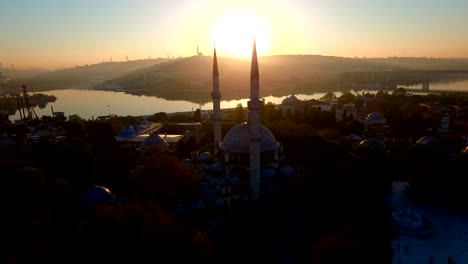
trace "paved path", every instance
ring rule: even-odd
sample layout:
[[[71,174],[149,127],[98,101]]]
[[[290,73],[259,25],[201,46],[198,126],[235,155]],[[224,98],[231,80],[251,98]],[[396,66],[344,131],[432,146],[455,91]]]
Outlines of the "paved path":
[[[392,186],[392,193],[391,202],[394,210],[408,207],[428,220],[433,224],[434,234],[426,238],[421,238],[405,235],[401,235],[392,241],[392,247],[395,253],[393,263],[410,264],[426,264],[430,263],[430,257],[433,257],[433,264],[447,264],[449,256],[454,260],[456,264],[468,264],[468,212],[450,210],[448,209],[430,206],[430,205],[413,201],[406,196],[404,190],[408,183],[398,182],[394,182]],[[408,254],[404,249],[408,245]]]

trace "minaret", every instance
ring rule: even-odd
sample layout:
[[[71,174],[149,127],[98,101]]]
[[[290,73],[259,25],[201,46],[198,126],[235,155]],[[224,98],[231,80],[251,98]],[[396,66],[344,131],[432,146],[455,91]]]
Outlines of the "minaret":
[[[260,116],[261,102],[259,99],[259,74],[255,38],[254,41],[251,65],[250,83],[250,100],[248,103],[248,123],[250,146],[250,178],[251,200],[257,202],[260,198],[260,141],[261,137],[260,132]]]
[[[218,155],[219,145],[221,142],[221,121],[220,106],[220,102],[221,94],[219,90],[219,76],[217,60],[216,49],[214,49],[213,66],[213,90],[211,94],[211,96],[213,100],[213,117],[214,131],[214,135],[215,155]]]

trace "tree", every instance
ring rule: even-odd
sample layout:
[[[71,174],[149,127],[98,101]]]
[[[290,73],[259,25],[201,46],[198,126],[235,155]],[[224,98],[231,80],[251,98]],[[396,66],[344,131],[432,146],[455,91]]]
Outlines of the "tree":
[[[406,94],[406,90],[404,88],[400,87],[400,88],[395,89],[392,94],[395,96],[405,96]]]
[[[108,161],[112,160],[112,157],[115,155],[118,148],[118,145],[116,141],[112,127],[109,123],[100,121],[95,121],[87,123],[88,139],[89,144],[92,146],[93,152],[96,154],[96,158],[101,161],[105,160]]]
[[[117,118],[116,117],[112,117],[109,121],[110,126],[111,124],[112,130],[114,135],[118,135],[125,127],[121,121]]]
[[[200,193],[200,189],[198,173],[185,166],[172,154],[166,149],[159,146],[153,146],[144,151],[144,165],[143,169],[131,176],[131,194],[136,198],[153,200],[163,205],[172,206],[180,202],[185,202],[192,201],[199,198]]]
[[[344,123],[346,123],[348,120],[348,115],[346,110],[344,110],[342,116],[341,122]]]
[[[193,122],[200,122],[201,120],[201,112],[199,108],[194,112],[193,118]]]
[[[73,137],[82,139],[86,139],[87,137],[87,132],[83,122],[78,121],[75,119],[71,120],[73,121],[69,121],[65,123],[65,129],[68,137]]]
[[[151,116],[152,117],[147,118],[147,120],[153,122],[164,123],[168,120],[168,116],[167,113],[163,112],[158,112]]]
[[[241,123],[245,121],[245,111],[241,103],[238,103],[235,109],[235,120],[237,123]]]
[[[354,94],[350,93],[344,93],[343,95],[338,98],[338,101],[341,105],[349,103],[355,103],[355,102],[357,98]]]
[[[78,122],[83,123],[84,121],[80,116],[76,114],[73,114],[68,117],[68,121],[74,121]]]
[[[350,121],[343,122],[341,127],[340,132],[344,135],[355,134],[359,135],[363,135],[365,130],[364,125],[360,122],[356,120],[348,120]]]
[[[292,120],[293,115],[292,112],[291,108],[288,108],[286,112],[286,117],[285,115],[286,119]]]
[[[167,122],[179,123],[190,122],[192,121],[192,117],[190,115],[186,114],[173,114],[175,115],[171,115],[167,120]]]
[[[329,102],[332,102],[336,100],[337,99],[336,95],[332,92],[329,92],[327,93],[319,99],[321,100]]]

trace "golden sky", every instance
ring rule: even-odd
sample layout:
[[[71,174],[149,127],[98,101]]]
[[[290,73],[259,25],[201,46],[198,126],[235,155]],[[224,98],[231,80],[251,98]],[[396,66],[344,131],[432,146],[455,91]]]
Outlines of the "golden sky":
[[[210,55],[215,42],[220,56],[249,56],[252,40],[255,34],[260,55],[291,54],[316,54],[352,57],[378,57],[401,56],[428,57],[468,57],[468,36],[466,32],[468,1],[460,0],[443,1],[439,0],[386,1],[382,0],[294,0],[287,1],[271,0],[230,1],[216,0],[183,0],[173,1],[125,0],[77,1],[42,0],[5,0],[0,7],[0,61],[5,65],[15,64],[16,68],[41,67],[53,69],[113,60],[137,59],[173,56],[195,56],[197,44],[205,55]]]

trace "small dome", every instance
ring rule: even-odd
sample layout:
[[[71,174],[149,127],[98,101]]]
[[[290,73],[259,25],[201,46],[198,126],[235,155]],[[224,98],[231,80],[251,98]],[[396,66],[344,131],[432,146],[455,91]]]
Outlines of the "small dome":
[[[167,146],[168,145],[166,141],[163,138],[156,134],[153,134],[151,135],[145,139],[141,145],[141,147],[146,147],[154,145],[165,146]]]
[[[202,189],[203,197],[207,198],[210,197],[214,197],[218,194],[217,193],[216,189],[209,187],[211,186],[207,183],[203,183],[202,185]]]
[[[436,151],[432,154],[438,153],[436,154],[441,154],[445,156],[451,156],[452,152],[447,145],[442,142],[438,139],[432,136],[422,136],[417,142],[416,140],[416,145],[420,145],[427,146],[429,149],[426,149],[427,152],[430,148],[432,151]]]
[[[229,130],[220,146],[221,149],[226,152],[241,153],[250,153],[250,142],[248,134],[248,123],[243,123],[235,126]],[[276,140],[273,134],[264,126],[260,125],[260,135],[261,139],[260,144],[260,151],[264,152],[276,150],[279,148],[279,144]]]
[[[212,184],[221,186],[222,185],[226,185],[226,179],[223,177],[211,177],[210,181]]]
[[[219,161],[213,163],[210,168],[210,172],[214,175],[224,175],[225,173],[225,168],[223,163]]]
[[[367,147],[374,151],[375,152],[381,154],[385,154],[387,153],[387,149],[383,141],[380,140],[375,138],[369,138],[360,142],[359,146],[362,147]]]
[[[212,163],[214,159],[213,155],[210,153],[208,152],[204,152],[199,154],[198,159],[201,163],[208,164]]]
[[[209,118],[209,113],[207,112],[202,112],[200,118],[202,120],[208,120]]]
[[[224,207],[225,203],[224,199],[220,197],[219,197],[217,198],[216,198],[215,202],[215,206],[218,207]]]
[[[287,160],[286,156],[284,154],[280,154],[278,158],[278,162],[280,163],[288,161]]]
[[[202,200],[198,200],[196,201],[192,204],[191,208],[193,211],[197,211],[202,210],[207,208],[207,207],[206,203]]]
[[[424,136],[422,137],[417,141],[416,140],[416,144],[436,144],[438,145],[442,143],[436,138],[432,136]]]
[[[216,196],[212,197],[211,197],[206,200],[208,207],[216,207],[220,208],[225,206],[225,202],[223,198]]]
[[[345,137],[345,139],[349,142],[361,142],[362,140],[363,139],[359,136],[355,134],[351,134]]]
[[[281,166],[279,170],[280,175],[290,177],[288,176],[292,176],[294,175],[294,171],[293,167],[292,167],[288,165],[283,165],[285,166]]]
[[[113,204],[116,200],[116,198],[109,189],[106,188],[101,186],[95,186],[90,188],[86,191],[82,197],[81,202],[81,206],[84,207],[88,206],[88,205],[104,203],[102,204]]]
[[[184,165],[190,168],[195,168],[195,165],[191,159],[183,159],[182,158],[181,163]]]
[[[212,177],[213,176],[203,171],[201,172],[202,180],[202,181],[207,182],[209,182],[211,179]]]
[[[135,132],[133,130],[129,129],[124,129],[126,130],[122,130],[119,134],[119,137],[121,137],[125,138],[130,137],[135,135]]]
[[[239,177],[235,176],[234,176],[230,175],[232,176],[226,177],[225,182],[228,185],[240,185],[241,183]]]
[[[181,204],[177,204],[177,205],[170,206],[168,209],[168,211],[174,214],[179,215],[187,214],[188,210],[187,206]]]
[[[267,166],[263,166],[265,167],[262,167],[260,173],[261,177],[269,178],[276,177],[277,175],[277,173],[275,169],[271,167]]]
[[[366,118],[366,122],[367,120],[368,124],[385,124],[386,120],[381,113],[377,112],[371,112]]]
[[[288,97],[283,100],[281,104],[284,105],[292,105],[299,101],[299,99],[294,95],[292,95]]]
[[[248,177],[249,173],[245,168],[239,167],[235,167],[231,169],[230,169],[228,173],[228,177],[236,177],[240,179],[244,179]]]

